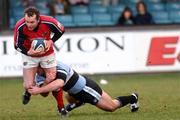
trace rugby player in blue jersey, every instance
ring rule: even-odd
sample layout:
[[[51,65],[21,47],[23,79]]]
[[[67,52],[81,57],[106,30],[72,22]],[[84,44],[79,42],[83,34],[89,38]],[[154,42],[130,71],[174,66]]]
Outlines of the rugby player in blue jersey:
[[[114,99],[108,95],[105,91],[100,88],[99,85],[92,80],[75,72],[72,68],[67,65],[60,62],[59,62],[57,66],[57,74],[56,79],[47,85],[42,87],[34,86],[29,89],[29,91],[32,95],[36,95],[41,93],[45,93],[50,91],[54,91],[62,88],[62,89],[68,93],[67,98],[67,99],[69,103],[66,107],[66,110],[69,111],[86,103],[89,103],[103,110],[111,112],[115,111],[117,109],[127,105],[130,104],[131,113],[137,111],[139,107],[138,104],[138,94],[134,93],[128,96],[120,96],[115,99]],[[42,69],[38,74],[38,76],[44,77],[45,81],[45,76],[43,76],[44,73]],[[41,80],[38,81],[43,81],[43,79]]]

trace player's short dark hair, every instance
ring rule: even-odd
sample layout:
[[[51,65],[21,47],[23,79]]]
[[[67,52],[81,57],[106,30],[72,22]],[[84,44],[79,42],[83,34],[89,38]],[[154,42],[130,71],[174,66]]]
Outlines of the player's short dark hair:
[[[36,15],[36,18],[38,21],[40,14],[39,10],[35,7],[29,7],[25,9],[24,14],[25,16],[27,14],[28,17],[33,17],[31,16]]]

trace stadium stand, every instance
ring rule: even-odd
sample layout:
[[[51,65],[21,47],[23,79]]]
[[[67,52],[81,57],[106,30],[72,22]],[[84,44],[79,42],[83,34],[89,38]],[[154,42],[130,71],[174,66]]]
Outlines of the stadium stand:
[[[180,11],[171,11],[170,10],[169,15],[170,21],[171,19],[173,23],[180,23]]]
[[[169,24],[173,22],[169,19],[169,16],[167,12],[163,11],[157,11],[159,12],[153,11],[155,12],[152,12],[153,17],[156,24]]]
[[[73,21],[73,19],[72,15],[59,15],[55,16],[56,19],[62,23],[63,23],[64,26],[69,27],[74,27],[75,25]]]
[[[164,11],[165,9],[165,5],[161,3],[148,3],[147,6],[148,6],[148,10],[151,11],[155,11],[159,12],[160,11]]]
[[[100,5],[90,5],[89,8],[91,14],[98,13],[98,14],[102,14],[107,13],[107,7]]]
[[[110,26],[114,25],[113,21],[111,19],[111,15],[109,14],[105,14],[107,13],[101,14],[96,13],[94,14],[93,15],[93,20],[96,24],[98,26]]]
[[[173,3],[167,3],[166,6],[166,10],[168,11],[172,11],[175,10],[173,11],[180,10],[180,2],[175,2]]]
[[[73,16],[75,25],[78,26],[95,26],[95,24],[92,19],[92,16],[89,14],[77,14]]]
[[[117,13],[119,14],[124,10],[125,6],[124,4],[121,4],[117,5],[112,5],[108,7],[108,11],[110,14]]]
[[[116,25],[118,19],[125,7],[128,6],[132,9],[134,15],[136,15],[136,3],[140,1],[138,0],[119,0],[119,2],[117,5],[113,5],[103,6],[102,1],[103,0],[91,0],[89,1],[89,5],[78,5],[70,6],[70,14],[64,15],[60,15],[54,16],[67,27],[75,27],[96,26],[111,26]],[[146,3],[148,10],[153,16],[154,20],[156,24],[175,24],[180,23],[180,2],[171,2],[163,0],[142,0]],[[9,12],[10,18],[9,17],[10,28],[13,29],[13,27],[17,21],[18,20],[22,17],[23,17],[23,12],[24,8],[21,3],[20,0],[14,1],[15,0],[10,0],[10,4],[11,3]],[[49,15],[49,8],[48,10],[46,3],[50,0],[44,0],[40,2],[38,0],[33,4],[35,4],[42,14]]]
[[[156,3],[154,4],[158,3],[161,3],[163,1],[161,0],[145,0],[144,2],[147,4],[152,3]]]
[[[119,18],[121,14],[119,13],[112,13],[112,17],[111,15],[112,19],[112,21],[115,25],[117,23]]]
[[[88,14],[89,12],[89,10],[87,6],[72,6],[71,9],[71,13],[74,14]]]
[[[102,5],[102,1],[100,0],[90,0],[90,5]]]

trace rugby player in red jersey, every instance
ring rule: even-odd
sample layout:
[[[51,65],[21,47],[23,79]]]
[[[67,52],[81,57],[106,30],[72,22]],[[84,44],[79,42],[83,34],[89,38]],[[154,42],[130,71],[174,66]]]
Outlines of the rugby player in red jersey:
[[[57,65],[54,51],[53,46],[54,42],[55,42],[63,35],[64,31],[64,26],[60,24],[57,20],[49,16],[46,16],[40,15],[39,10],[34,7],[29,7],[25,9],[24,13],[24,17],[17,22],[15,26],[14,35],[14,46],[16,50],[22,53],[23,69],[23,81],[24,79],[23,85],[25,89],[25,91],[23,95],[23,104],[27,104],[29,102],[31,94],[29,92],[28,94],[28,89],[33,86],[34,82],[35,75],[37,72],[37,68],[39,65],[43,68],[44,68],[46,76],[45,84],[47,84],[56,78],[56,65]],[[32,48],[31,44],[34,39],[42,39],[44,40],[46,45],[45,50],[46,51],[36,51]],[[62,97],[62,92],[59,92],[60,96]],[[54,33],[52,37],[51,38],[51,33]],[[55,95],[58,96],[58,94]]]

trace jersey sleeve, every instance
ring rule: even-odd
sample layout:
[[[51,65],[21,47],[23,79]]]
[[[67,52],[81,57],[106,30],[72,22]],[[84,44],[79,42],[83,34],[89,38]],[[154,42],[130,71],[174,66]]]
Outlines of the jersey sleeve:
[[[16,50],[26,55],[27,55],[27,51],[29,51],[23,46],[25,45],[23,45],[26,38],[23,32],[23,27],[15,27],[14,34],[14,46]]]
[[[50,29],[54,34],[52,38],[51,38],[53,42],[56,42],[63,34],[65,30],[63,25],[55,19],[53,18],[51,18],[49,23],[48,21],[47,23]]]
[[[56,79],[60,79],[64,80],[65,83],[67,76],[68,72],[67,74],[66,70],[62,69],[59,69],[57,70]]]

